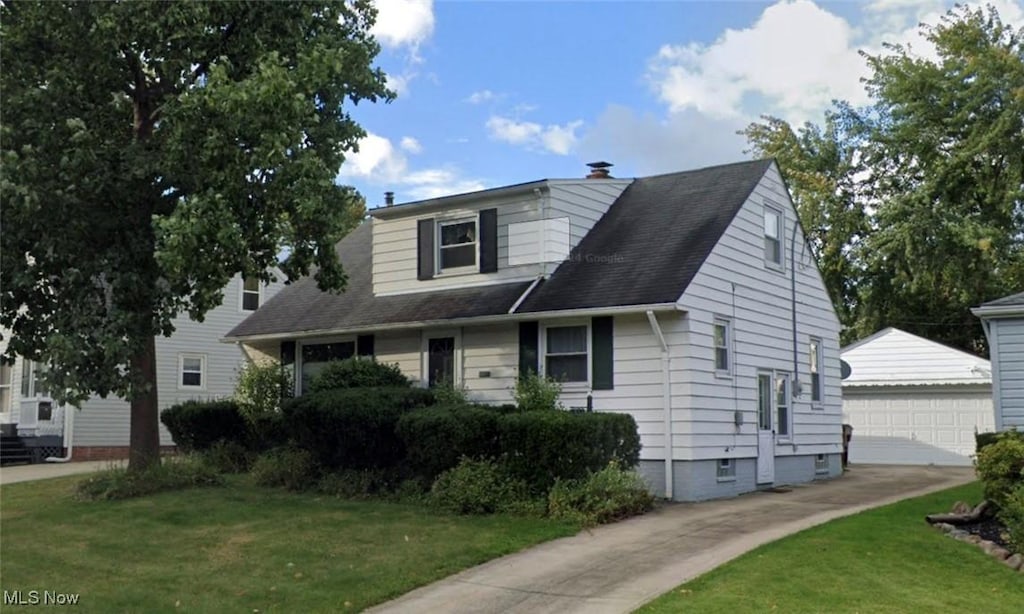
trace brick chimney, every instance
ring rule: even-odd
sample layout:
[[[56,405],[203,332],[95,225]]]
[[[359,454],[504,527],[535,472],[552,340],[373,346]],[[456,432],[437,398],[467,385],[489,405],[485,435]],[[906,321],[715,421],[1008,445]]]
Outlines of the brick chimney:
[[[385,197],[385,206],[389,207],[394,205],[394,192],[390,191],[387,191],[384,193]]]
[[[612,178],[608,169],[614,165],[604,161],[598,161],[596,162],[588,163],[587,165],[591,170],[585,179],[608,179]]]

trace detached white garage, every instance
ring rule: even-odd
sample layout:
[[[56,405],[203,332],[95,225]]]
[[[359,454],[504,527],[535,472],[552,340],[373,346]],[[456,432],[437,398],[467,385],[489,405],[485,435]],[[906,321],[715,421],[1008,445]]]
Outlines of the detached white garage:
[[[975,432],[994,431],[990,363],[975,356],[894,328],[887,328],[841,350],[841,358],[851,366],[850,376],[842,382],[844,423],[852,425],[854,429],[849,451],[849,463],[964,465],[971,465],[975,447]]]

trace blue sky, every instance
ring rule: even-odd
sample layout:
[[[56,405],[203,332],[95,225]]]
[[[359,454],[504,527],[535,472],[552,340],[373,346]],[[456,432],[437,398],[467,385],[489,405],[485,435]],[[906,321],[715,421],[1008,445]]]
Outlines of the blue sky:
[[[397,203],[546,178],[581,177],[588,161],[605,160],[614,163],[613,176],[630,177],[673,171],[744,159],[745,141],[734,133],[767,112],[793,122],[819,121],[832,99],[867,102],[859,79],[868,73],[858,49],[877,54],[885,42],[909,44],[917,54],[930,55],[915,24],[932,23],[953,3],[943,0],[874,0],[838,2],[787,0],[772,2],[570,2],[379,0],[376,35],[383,48],[378,60],[399,97],[390,104],[362,104],[349,111],[369,134],[342,167],[338,181],[358,187],[371,207],[382,204],[384,190],[395,191]],[[1024,27],[1024,0],[994,0],[1005,22]]]

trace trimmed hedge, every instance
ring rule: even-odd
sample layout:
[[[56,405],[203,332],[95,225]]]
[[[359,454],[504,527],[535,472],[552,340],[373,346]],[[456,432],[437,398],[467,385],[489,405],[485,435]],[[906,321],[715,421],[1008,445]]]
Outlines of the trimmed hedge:
[[[527,412],[503,415],[499,423],[499,446],[502,452],[502,461],[513,477],[524,481],[537,492],[547,492],[558,479],[581,479],[604,468],[614,460],[627,469],[638,465],[641,443],[634,418],[627,414],[601,413],[577,413],[561,411]]]
[[[309,451],[317,463],[326,469],[370,469],[395,467],[405,459],[405,447],[396,433],[397,424],[402,415],[412,410],[432,405],[434,400],[433,391],[417,388],[350,388],[311,393],[285,402],[282,409],[294,443],[300,448]]]
[[[976,445],[976,453],[980,452],[986,447],[994,443],[999,440],[1004,436],[1014,438],[1019,438],[1024,439],[1024,433],[1012,428],[1010,430],[994,432],[975,433]]]
[[[407,451],[406,461],[411,472],[432,482],[440,474],[457,466],[462,457],[474,460],[498,457],[498,424],[501,414],[488,406],[460,406],[434,407],[403,415],[398,422],[397,434],[404,444]]]
[[[984,486],[985,497],[991,501],[999,508],[1003,508],[1011,494],[1024,482],[1024,434],[1008,431],[999,435],[996,442],[986,446],[976,457],[976,471]]]
[[[166,426],[178,448],[184,452],[190,452],[207,450],[219,441],[233,442],[245,444],[247,439],[247,425],[239,410],[237,403],[233,400],[226,399],[206,402],[191,400],[168,408],[162,411],[160,417],[162,423]]]
[[[411,384],[407,377],[403,375],[397,364],[378,363],[375,359],[361,358],[350,358],[343,360],[331,361],[311,380],[309,388],[311,393],[315,393],[339,389],[362,388],[409,388]]]

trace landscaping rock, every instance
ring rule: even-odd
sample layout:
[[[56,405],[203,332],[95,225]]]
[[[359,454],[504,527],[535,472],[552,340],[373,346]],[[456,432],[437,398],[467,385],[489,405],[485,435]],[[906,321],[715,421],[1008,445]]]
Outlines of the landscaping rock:
[[[1008,550],[999,545],[989,541],[984,541],[981,545],[982,550],[991,556],[1000,560],[1005,560],[1010,554]]]
[[[980,537],[976,535],[972,534],[968,534],[964,541],[977,545],[981,544],[984,540]]]
[[[954,526],[948,523],[938,523],[933,526],[940,530],[944,532],[949,533],[955,529]]]
[[[963,501],[958,501],[954,503],[950,513],[957,514],[967,514],[971,513],[973,509],[971,505]]]
[[[1005,564],[1013,569],[1017,570],[1021,570],[1024,565],[1024,557],[1020,554],[1013,554],[1005,559],[1004,562]]]

